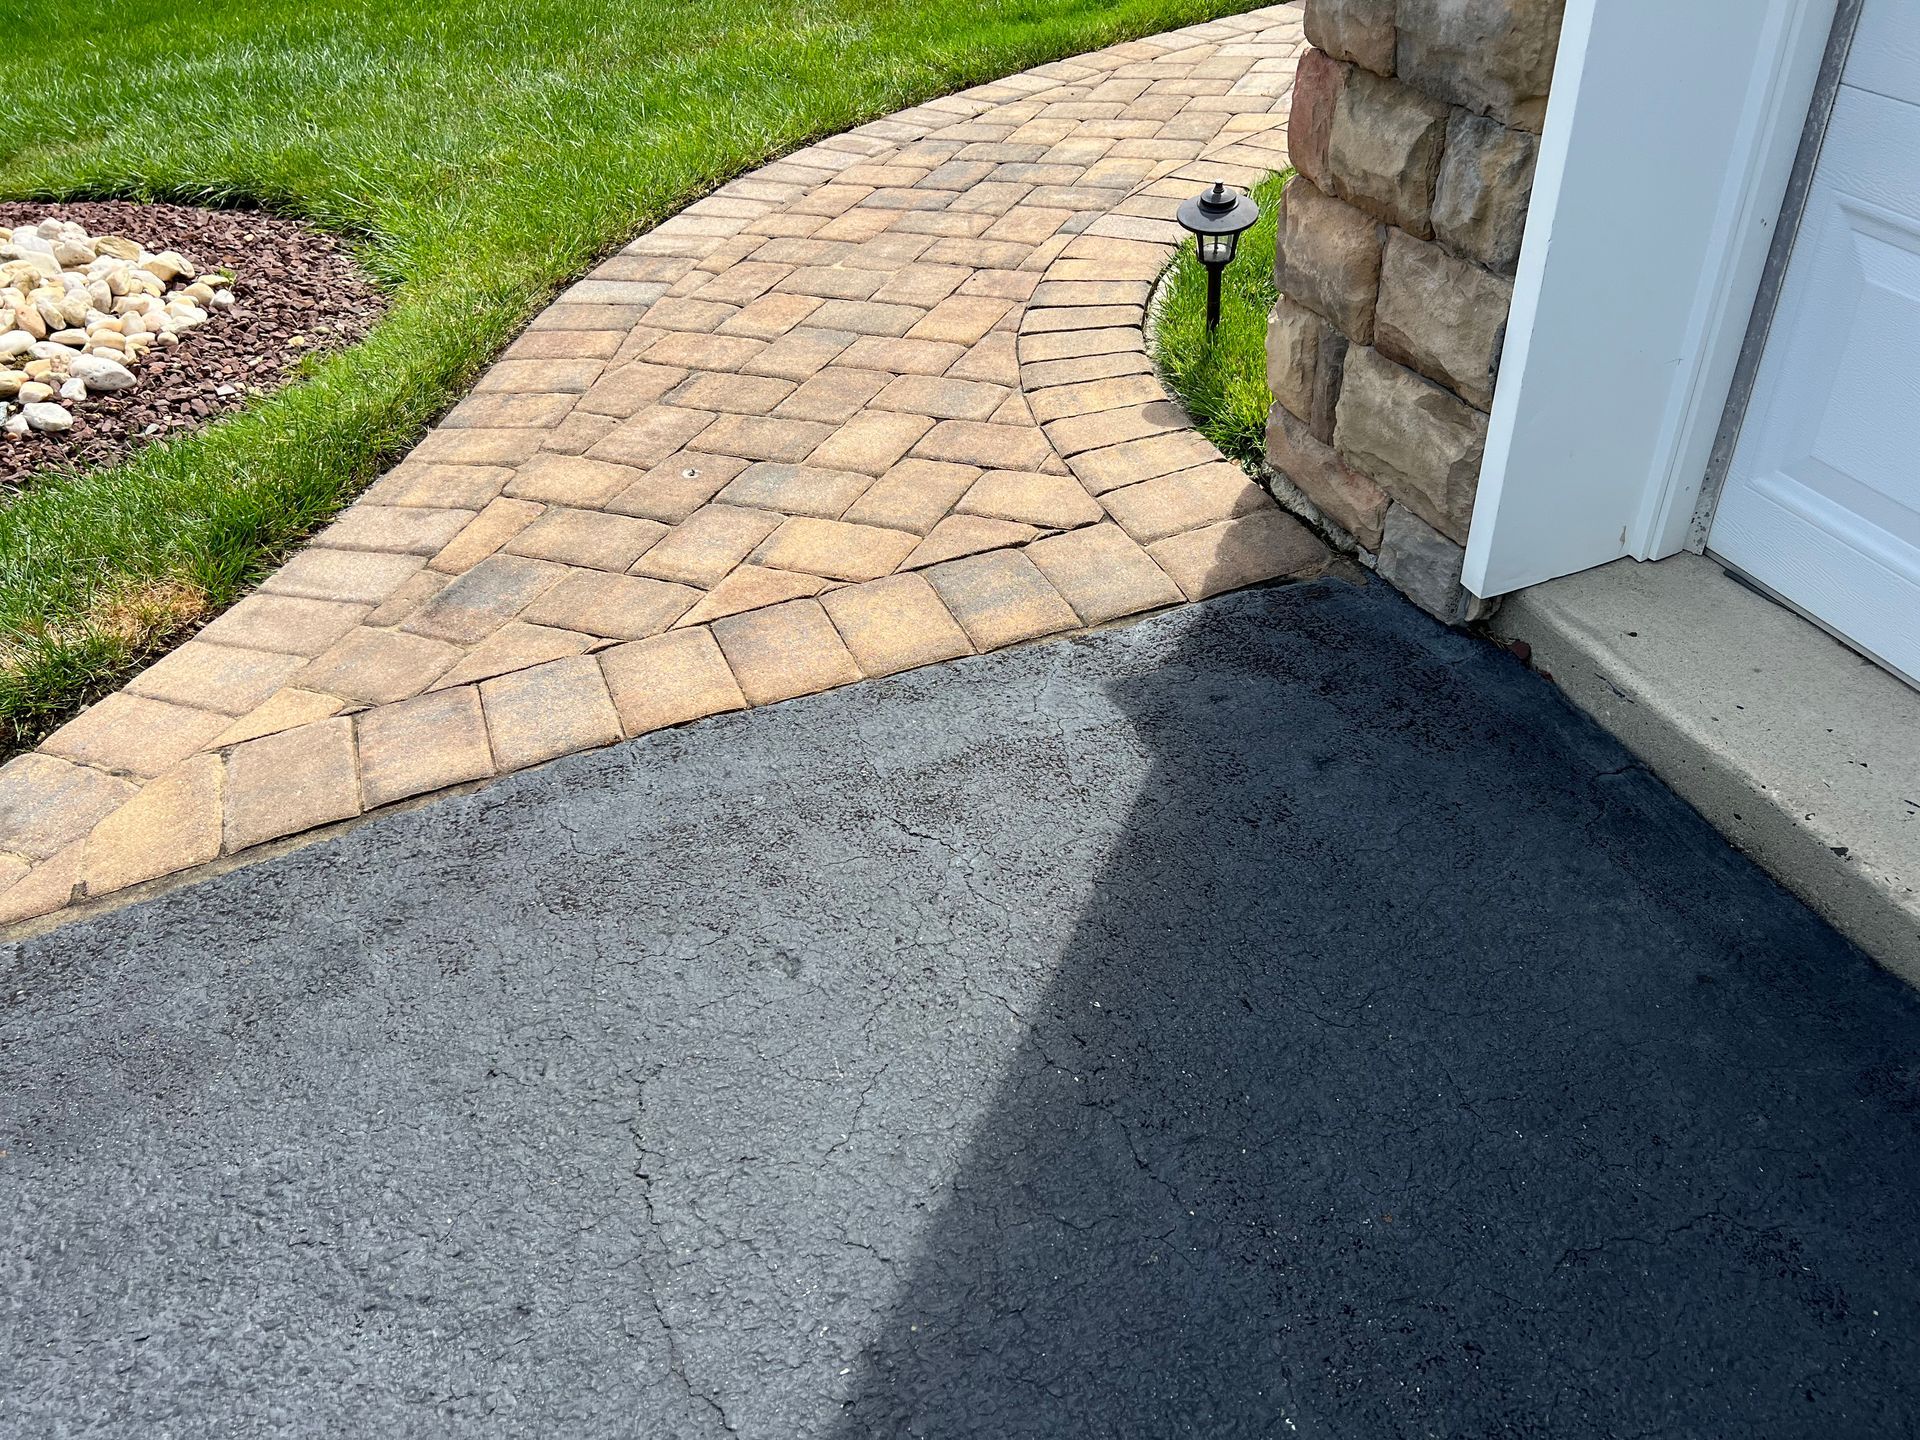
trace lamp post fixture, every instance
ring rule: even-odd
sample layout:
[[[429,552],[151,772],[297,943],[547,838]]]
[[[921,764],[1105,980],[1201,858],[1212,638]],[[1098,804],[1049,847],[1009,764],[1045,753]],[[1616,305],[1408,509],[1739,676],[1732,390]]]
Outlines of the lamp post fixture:
[[[1207,326],[1209,334],[1216,328],[1220,314],[1222,272],[1235,254],[1239,236],[1256,222],[1260,213],[1258,205],[1250,196],[1228,188],[1221,182],[1215,182],[1211,189],[1182,203],[1177,213],[1178,223],[1195,235],[1198,258],[1208,273]]]

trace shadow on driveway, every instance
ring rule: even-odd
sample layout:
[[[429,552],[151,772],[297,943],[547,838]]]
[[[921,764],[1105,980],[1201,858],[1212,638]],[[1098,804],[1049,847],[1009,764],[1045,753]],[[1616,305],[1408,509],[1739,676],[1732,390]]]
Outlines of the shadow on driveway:
[[[1386,595],[1326,584],[1274,626],[1246,607],[1213,606],[1163,661],[1110,687],[1155,758],[1142,793],[1008,1072],[913,1259],[882,1339],[868,1349],[842,1436],[1882,1436],[1912,1432],[1920,1411],[1920,1007],[1537,680],[1476,642],[1438,630]]]

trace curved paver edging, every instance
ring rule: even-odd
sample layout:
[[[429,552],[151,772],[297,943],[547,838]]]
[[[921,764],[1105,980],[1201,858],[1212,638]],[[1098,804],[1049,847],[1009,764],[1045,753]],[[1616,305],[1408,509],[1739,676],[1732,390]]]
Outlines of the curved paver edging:
[[[1247,185],[1284,165],[1284,106],[1303,41],[1297,9],[1280,5],[1048,65],[862,125],[731,182],[627,247],[559,297],[416,450],[251,595],[127,685],[0,770],[0,922],[19,922],[418,797],[693,719],[1095,625],[1257,581],[1318,571],[1326,551],[1194,430],[1154,377],[1141,335],[1148,292],[1179,236],[1172,211],[1203,177]]]

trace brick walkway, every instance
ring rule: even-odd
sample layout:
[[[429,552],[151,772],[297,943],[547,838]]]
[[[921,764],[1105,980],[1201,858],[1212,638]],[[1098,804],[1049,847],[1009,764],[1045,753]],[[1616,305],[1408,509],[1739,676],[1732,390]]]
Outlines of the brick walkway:
[[[0,922],[20,921],[411,798],[727,710],[762,705],[1321,568],[1326,552],[1194,431],[1151,373],[1140,332],[1147,295],[1178,234],[1171,213],[1205,179],[1248,185],[1283,166],[1286,99],[1303,42],[1297,8],[1284,5],[1110,48],[937,100],[822,142],[734,181],[635,242],[560,297],[414,452],[265,583],[201,633],[0,771]]]

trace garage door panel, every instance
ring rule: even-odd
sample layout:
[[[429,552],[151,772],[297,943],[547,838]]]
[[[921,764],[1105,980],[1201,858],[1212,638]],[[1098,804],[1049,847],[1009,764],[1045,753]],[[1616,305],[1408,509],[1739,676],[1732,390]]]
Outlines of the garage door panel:
[[[1920,160],[1920,106],[1843,86],[1834,109],[1747,415],[1709,538],[1709,550],[1905,676],[1920,676]]]
[[[1868,3],[1857,27],[1843,83],[1909,103],[1920,104],[1920,8],[1910,0],[1892,0],[1888,3]]]

